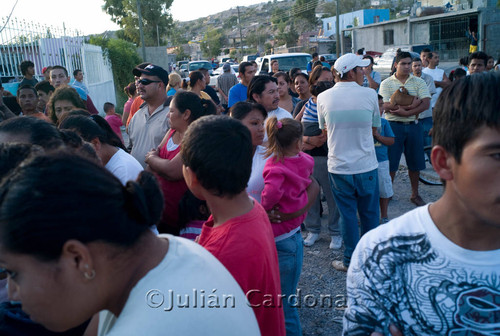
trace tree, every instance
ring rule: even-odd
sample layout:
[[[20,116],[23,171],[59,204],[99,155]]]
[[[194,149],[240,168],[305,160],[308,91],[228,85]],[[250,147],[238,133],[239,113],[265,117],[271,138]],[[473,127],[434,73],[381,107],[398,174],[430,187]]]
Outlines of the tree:
[[[91,36],[89,42],[91,44],[101,46],[104,52],[110,59],[112,66],[113,75],[117,97],[117,106],[122,106],[127,98],[122,89],[130,82],[134,80],[132,69],[142,61],[138,53],[135,45],[122,39],[111,39],[100,36]]]
[[[158,32],[160,37],[165,35],[174,22],[169,11],[172,4],[173,0],[141,0],[141,11],[143,26],[145,45],[156,45],[158,40]],[[137,10],[137,0],[104,0],[103,8],[113,21],[123,28],[123,32],[128,39],[139,45],[140,41],[139,24]]]
[[[201,44],[201,48],[204,54],[209,57],[215,57],[219,55],[225,39],[222,29],[209,29],[205,34],[204,39]]]
[[[295,17],[305,19],[312,23],[316,22],[317,20],[315,15],[315,11],[318,4],[318,0],[296,0],[296,1],[292,8],[292,12]]]
[[[223,28],[223,29],[227,30],[231,30],[234,26],[236,26],[238,18],[234,15],[225,20],[224,19]]]
[[[273,24],[278,24],[282,22],[286,22],[289,18],[289,16],[286,10],[282,8],[276,8],[273,12],[271,18],[272,25]]]

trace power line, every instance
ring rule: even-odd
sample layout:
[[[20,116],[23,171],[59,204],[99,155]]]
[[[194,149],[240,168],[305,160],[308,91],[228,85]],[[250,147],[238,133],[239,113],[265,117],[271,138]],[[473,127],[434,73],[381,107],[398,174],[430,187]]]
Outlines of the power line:
[[[15,4],[14,4],[10,13],[4,25],[0,30],[0,34],[3,31],[10,20],[11,17],[15,8],[16,7],[19,0],[16,0]]]

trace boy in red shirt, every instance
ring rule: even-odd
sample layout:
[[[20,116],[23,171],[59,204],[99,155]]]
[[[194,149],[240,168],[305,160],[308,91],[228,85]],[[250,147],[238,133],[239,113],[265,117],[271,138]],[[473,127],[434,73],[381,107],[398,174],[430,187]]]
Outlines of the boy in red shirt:
[[[104,111],[106,114],[105,119],[108,123],[113,131],[115,132],[122,142],[123,143],[123,139],[121,130],[121,126],[123,125],[121,117],[115,112],[115,105],[109,102],[104,103]]]
[[[255,313],[262,335],[285,335],[284,315],[281,302],[279,268],[273,233],[267,214],[260,204],[248,196],[246,189],[251,170],[253,152],[250,132],[241,122],[224,116],[207,116],[199,119],[192,123],[184,135],[181,153],[183,164],[183,174],[187,185],[194,195],[200,199],[205,200],[212,214],[203,227],[198,242],[214,255],[230,272],[244,291]]]

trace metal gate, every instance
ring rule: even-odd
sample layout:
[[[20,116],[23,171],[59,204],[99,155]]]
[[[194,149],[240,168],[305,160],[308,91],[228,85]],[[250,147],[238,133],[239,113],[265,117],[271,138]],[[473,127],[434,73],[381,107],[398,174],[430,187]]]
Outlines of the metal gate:
[[[115,92],[111,64],[99,46],[90,45],[85,43],[85,38],[79,31],[67,29],[63,24],[63,28],[43,25],[14,18],[8,21],[5,17],[0,19],[0,27],[4,27],[0,33],[0,76],[4,87],[15,95],[17,90],[18,82],[23,78],[19,66],[23,60],[31,60],[35,66],[35,77],[39,80],[43,80],[42,69],[47,66],[62,65],[68,70],[68,74],[72,76],[74,70],[81,69],[84,74],[84,81],[89,90],[90,95],[97,109],[103,114],[103,104],[108,101],[116,104]]]
[[[440,50],[440,59],[444,61],[450,61],[459,60],[460,58],[468,55],[469,47],[469,42],[466,36],[466,33],[471,24],[471,21],[477,21],[477,15],[473,15],[471,16],[464,16],[456,18],[434,20],[429,22],[430,34],[430,43],[433,49],[434,50]]]

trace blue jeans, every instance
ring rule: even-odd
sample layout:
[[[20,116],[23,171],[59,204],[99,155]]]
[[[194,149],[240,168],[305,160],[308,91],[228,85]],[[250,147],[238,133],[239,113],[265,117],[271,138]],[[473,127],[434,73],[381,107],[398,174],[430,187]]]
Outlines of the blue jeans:
[[[360,232],[358,226],[357,213],[359,214],[361,225],[361,236],[370,230],[378,226],[380,217],[379,206],[379,196],[378,173],[377,169],[368,172],[351,175],[345,175],[329,173],[329,176],[333,194],[338,208],[340,212],[340,226],[345,247],[343,261],[345,266],[349,266],[352,254],[360,238]]]
[[[318,182],[325,196],[328,208],[328,232],[330,236],[339,235],[339,221],[340,215],[335,202],[330,186],[327,168],[327,156],[313,156],[314,160],[314,165],[313,176]],[[319,234],[321,230],[321,218],[320,214],[321,200],[321,192],[317,197],[315,202],[309,210],[304,221],[306,228],[309,232]]]
[[[429,146],[432,144],[432,138],[429,134],[429,132],[433,126],[433,121],[432,117],[426,117],[428,118],[419,119],[419,124],[421,124],[423,133],[423,145],[424,147]],[[429,149],[426,153],[427,157],[430,157],[430,151]]]
[[[286,331],[286,336],[302,336],[302,331],[298,311],[295,302],[289,302],[288,300],[289,296],[296,293],[302,267],[303,257],[303,241],[300,229],[292,236],[280,241],[276,242],[277,253],[278,255],[282,294],[286,295],[283,299],[283,306],[285,319]]]

